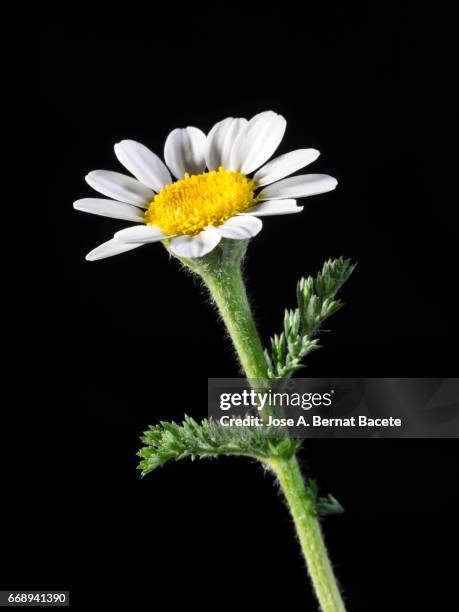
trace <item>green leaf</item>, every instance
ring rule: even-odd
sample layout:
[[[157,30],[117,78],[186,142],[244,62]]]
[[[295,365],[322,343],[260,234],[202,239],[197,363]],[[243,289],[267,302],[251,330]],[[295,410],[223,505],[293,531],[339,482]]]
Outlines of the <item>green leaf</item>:
[[[320,516],[324,516],[336,514],[340,514],[344,513],[344,509],[342,505],[330,494],[326,497],[322,497],[317,500],[316,505],[317,511]]]
[[[316,514],[323,517],[324,516],[336,514],[341,514],[345,511],[343,507],[335,497],[330,494],[324,497],[318,497],[318,486],[316,481],[312,479],[309,479],[306,484],[307,489],[315,508]]]
[[[341,258],[326,261],[315,279],[311,277],[301,278],[297,285],[296,293],[297,301],[297,308],[293,310],[286,310],[284,316],[284,328],[281,334],[275,334],[271,339],[271,352],[266,351],[266,358],[269,366],[268,375],[270,379],[285,379],[304,366],[301,362],[308,355],[320,347],[316,337],[323,322],[339,310],[344,305],[340,300],[334,299],[337,293],[355,268],[348,259]]]
[[[289,459],[301,446],[301,440],[289,438],[285,429],[270,427],[262,430],[256,427],[231,427],[223,426],[211,419],[205,419],[199,424],[192,418],[186,415],[184,421],[180,424],[164,421],[152,426],[144,434],[141,439],[145,446],[137,453],[141,460],[138,467],[144,475],[163,465],[168,461],[174,460],[217,457],[222,455],[245,456],[265,461],[271,458]]]

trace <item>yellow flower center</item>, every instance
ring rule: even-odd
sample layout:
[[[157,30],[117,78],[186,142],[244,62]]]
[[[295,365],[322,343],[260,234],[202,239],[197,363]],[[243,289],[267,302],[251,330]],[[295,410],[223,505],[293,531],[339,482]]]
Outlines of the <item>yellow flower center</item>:
[[[220,166],[219,170],[191,176],[186,173],[184,178],[163,188],[154,198],[145,212],[146,224],[158,226],[167,235],[196,235],[208,226],[218,226],[236,214],[244,211],[257,202],[254,193],[256,183],[239,172],[229,171]]]

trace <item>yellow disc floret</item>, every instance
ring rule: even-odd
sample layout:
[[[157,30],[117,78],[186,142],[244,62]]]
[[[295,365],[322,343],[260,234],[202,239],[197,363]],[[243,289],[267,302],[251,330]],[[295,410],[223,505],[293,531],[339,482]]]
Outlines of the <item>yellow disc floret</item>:
[[[146,224],[158,226],[167,235],[196,235],[208,226],[218,226],[236,214],[244,211],[256,202],[254,194],[256,183],[239,172],[229,171],[220,166],[219,170],[191,176],[185,173],[184,178],[163,188],[153,199],[145,213]]]

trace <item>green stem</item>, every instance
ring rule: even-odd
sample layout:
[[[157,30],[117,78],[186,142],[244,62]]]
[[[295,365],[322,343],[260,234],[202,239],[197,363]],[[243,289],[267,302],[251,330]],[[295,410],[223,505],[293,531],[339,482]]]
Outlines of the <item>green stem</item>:
[[[205,276],[204,279],[228,331],[238,355],[246,376],[251,379],[267,379],[267,363],[263,348],[253,318],[239,266],[234,266],[217,275]]]
[[[267,362],[251,310],[241,272],[241,264],[247,245],[247,241],[237,240],[223,240],[218,247],[208,255],[200,259],[181,259],[182,263],[200,276],[206,284],[230,335],[247,378],[259,381],[267,379]],[[307,489],[294,454],[290,459],[271,458],[267,462],[277,477],[287,500],[312,582],[323,612],[346,612],[333,572],[326,549],[316,511],[315,503]]]
[[[264,351],[252,314],[241,272],[241,262],[244,256],[248,241],[242,240],[225,240],[210,254],[200,260],[181,260],[185,265],[190,268],[200,276],[206,285],[215,303],[227,329],[247,378],[263,381],[267,379],[267,373],[268,365]]]
[[[319,601],[323,612],[345,612],[345,608],[329,558],[323,537],[314,502],[305,485],[296,457],[294,456],[288,460],[280,459],[270,459],[269,464],[277,477],[288,504],[296,529],[302,550],[316,595]]]

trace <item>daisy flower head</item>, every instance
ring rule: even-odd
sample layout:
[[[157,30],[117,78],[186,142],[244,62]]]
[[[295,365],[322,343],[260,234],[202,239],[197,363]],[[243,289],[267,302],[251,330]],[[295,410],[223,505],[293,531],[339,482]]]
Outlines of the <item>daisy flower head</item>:
[[[249,119],[229,117],[214,125],[207,136],[197,127],[176,128],[167,136],[164,149],[164,162],[144,145],[132,140],[123,140],[115,145],[116,157],[132,176],[113,171],[97,170],[86,175],[87,184],[107,198],[83,198],[74,203],[74,209],[90,213],[133,222],[138,224],[117,232],[112,239],[98,246],[85,257],[91,262],[131,250],[149,243],[164,241],[171,253],[180,258],[200,258],[212,251],[222,239],[241,240],[255,237],[263,226],[259,217],[302,212],[303,207],[297,205],[296,199],[332,191],[336,186],[337,180],[325,174],[304,174],[289,176],[317,159],[319,152],[314,149],[298,149],[269,160],[279,146],[286,129],[286,119],[273,111],[265,111]]]

